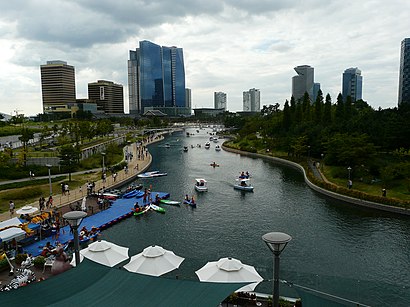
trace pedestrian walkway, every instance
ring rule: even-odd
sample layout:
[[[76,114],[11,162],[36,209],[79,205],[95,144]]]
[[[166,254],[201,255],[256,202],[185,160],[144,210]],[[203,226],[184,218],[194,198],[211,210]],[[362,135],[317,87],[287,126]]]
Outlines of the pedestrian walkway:
[[[133,158],[129,160],[128,169],[124,169],[119,171],[116,176],[107,176],[107,177],[104,183],[102,179],[95,181],[95,191],[102,189],[112,189],[123,185],[134,180],[138,174],[148,169],[152,161],[152,157],[148,151],[143,156],[142,154],[138,155],[138,151],[143,147],[155,142],[162,140],[163,136],[157,136],[146,140],[138,147],[136,143],[130,144],[130,151],[133,155]],[[70,191],[70,193],[53,195],[53,209],[58,209],[82,200],[87,194],[87,186],[84,185]],[[0,222],[11,218],[9,211],[0,214]],[[39,208],[38,201],[26,205]],[[78,172],[82,174],[86,172]],[[102,171],[99,169],[95,171]],[[13,217],[17,216],[15,213]]]

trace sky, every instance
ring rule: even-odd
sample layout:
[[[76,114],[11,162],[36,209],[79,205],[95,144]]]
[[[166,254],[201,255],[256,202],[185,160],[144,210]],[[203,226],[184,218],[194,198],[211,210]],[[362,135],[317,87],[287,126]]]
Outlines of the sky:
[[[285,102],[291,95],[291,79],[296,73],[293,68],[299,65],[309,65],[315,68],[315,82],[319,82],[325,95],[329,93],[334,103],[341,88],[342,73],[346,68],[357,67],[363,72],[363,99],[374,108],[392,108],[397,106],[400,47],[401,41],[410,35],[410,0],[363,0],[359,1],[341,0],[173,0],[14,0],[2,2],[0,14],[0,113],[34,115],[42,112],[40,66],[51,60],[62,60],[75,67],[76,89],[76,98],[87,98],[87,84],[102,79],[122,84],[124,88],[125,112],[128,113],[128,95],[127,62],[130,50],[135,50],[140,40],[148,40],[162,46],[175,46],[183,48],[185,65],[186,86],[192,90],[192,108],[213,107],[214,92],[221,91],[227,93],[227,107],[229,111],[242,111],[242,93],[252,88],[261,89],[261,106],[278,103],[282,109]]]

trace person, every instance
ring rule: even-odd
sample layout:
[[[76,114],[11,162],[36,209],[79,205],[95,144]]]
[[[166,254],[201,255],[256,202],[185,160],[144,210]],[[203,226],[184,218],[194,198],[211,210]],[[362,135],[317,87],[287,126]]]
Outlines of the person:
[[[66,192],[69,196],[70,194],[69,185],[66,183],[64,186],[65,194]]]
[[[47,209],[48,208],[52,208],[53,204],[53,199],[52,195],[50,195],[47,203],[48,203]]]
[[[189,201],[189,197],[187,193],[185,196],[185,200],[188,201]]]
[[[138,208],[139,210],[139,204],[137,201],[134,205],[134,209],[136,212]]]
[[[191,204],[195,204],[195,200],[193,195],[191,198]]]
[[[348,182],[348,188],[351,189],[352,187],[352,180],[349,179]]]
[[[385,197],[386,197],[387,193],[386,189],[384,187],[382,190],[382,196]]]
[[[56,248],[56,253],[55,251],[56,256],[55,260],[51,268],[51,271],[52,275],[56,275],[66,271],[72,267],[68,261],[68,259],[67,255],[65,252],[63,246],[62,247],[61,244]]]
[[[46,257],[47,257],[52,254],[52,249],[54,248],[51,244],[50,242],[47,242],[45,246],[44,245],[43,249],[41,253],[41,256]]]
[[[158,194],[156,194],[155,199],[155,203],[158,204],[159,204],[159,203],[161,199]]]
[[[10,216],[12,217],[14,215],[15,205],[13,201],[11,200],[10,199],[9,204]]]

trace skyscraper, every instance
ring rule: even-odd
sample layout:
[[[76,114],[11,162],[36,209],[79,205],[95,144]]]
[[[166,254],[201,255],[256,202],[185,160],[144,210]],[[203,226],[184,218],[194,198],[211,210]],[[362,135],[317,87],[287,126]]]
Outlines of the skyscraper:
[[[357,67],[355,68],[349,68],[344,71],[342,79],[342,95],[345,102],[347,98],[349,96],[350,96],[352,101],[356,101],[362,99],[362,79],[361,72]]]
[[[410,38],[405,38],[401,43],[401,53],[400,64],[399,81],[399,85],[398,104],[400,105],[404,103],[410,104]]]
[[[294,69],[298,75],[293,77],[292,78],[292,96],[297,100],[303,97],[306,91],[313,101],[314,96],[313,91],[314,93],[314,68],[308,65],[302,65],[294,68]]]
[[[47,61],[47,65],[40,65],[41,75],[42,96],[43,102],[43,113],[64,112],[70,111],[71,106],[75,104],[76,100],[75,75],[75,70],[73,66],[67,65],[67,62],[63,61],[59,61]]]
[[[185,91],[185,104],[188,109],[191,109],[192,105],[191,89],[190,88],[186,88]]]
[[[243,111],[246,112],[259,112],[260,110],[260,90],[258,89],[253,88],[248,91],[243,92]]]
[[[123,86],[120,84],[116,84],[110,81],[103,80],[99,80],[96,82],[88,84],[88,93],[89,99],[94,100],[97,104],[97,108],[98,110],[108,114],[124,114],[124,107]]]
[[[144,113],[145,108],[151,109],[180,108],[186,108],[185,89],[185,75],[183,53],[182,48],[160,46],[148,41],[139,41],[139,47],[134,51],[130,50],[130,58],[128,62],[128,73],[130,113]]]
[[[226,110],[227,104],[227,94],[223,92],[214,92],[214,108],[217,109],[222,109]]]

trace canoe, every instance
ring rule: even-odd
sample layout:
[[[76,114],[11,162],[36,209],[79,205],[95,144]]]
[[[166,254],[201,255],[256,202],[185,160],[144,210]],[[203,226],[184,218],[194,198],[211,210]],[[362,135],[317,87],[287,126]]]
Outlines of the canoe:
[[[152,172],[148,172],[137,175],[138,178],[152,178],[156,177],[165,176],[168,174],[166,173],[161,173],[158,171],[150,171]]]
[[[196,207],[196,203],[192,203],[192,201],[188,200],[184,200],[184,204],[187,204],[193,207]]]
[[[154,204],[150,204],[150,208],[155,211],[161,213],[165,213],[165,209]]]
[[[150,208],[150,206],[145,206],[143,210],[138,212],[135,212],[133,213],[135,217],[136,216],[141,215],[147,212]]]
[[[179,206],[180,204],[180,202],[176,201],[169,200],[165,199],[161,199],[160,202],[160,203],[170,205]]]
[[[139,193],[137,192],[141,192],[142,191],[133,190],[128,192],[127,192],[122,195],[123,198],[130,198],[134,197]]]

